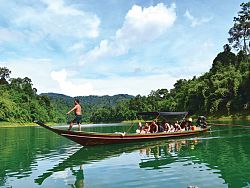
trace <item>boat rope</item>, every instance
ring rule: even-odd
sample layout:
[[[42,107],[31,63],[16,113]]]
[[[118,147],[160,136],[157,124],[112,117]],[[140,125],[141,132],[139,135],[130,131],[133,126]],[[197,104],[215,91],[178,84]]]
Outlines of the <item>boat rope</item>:
[[[124,136],[127,132],[129,132],[132,127],[133,127],[134,123],[132,122],[130,126],[126,132],[124,132]]]
[[[183,125],[181,124],[185,121],[188,114],[187,112],[180,122],[179,125]]]

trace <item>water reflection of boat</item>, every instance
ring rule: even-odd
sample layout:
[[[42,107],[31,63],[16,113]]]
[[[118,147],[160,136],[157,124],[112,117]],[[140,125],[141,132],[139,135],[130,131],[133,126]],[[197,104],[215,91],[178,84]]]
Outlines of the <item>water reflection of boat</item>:
[[[84,146],[91,145],[100,145],[107,144],[120,143],[124,143],[138,141],[144,141],[161,139],[168,138],[187,136],[195,135],[206,132],[210,127],[196,129],[196,130],[181,131],[175,132],[162,132],[145,134],[127,133],[126,132],[122,133],[106,133],[84,132],[77,132],[53,128],[46,125],[43,122],[39,121],[35,121],[36,123],[45,128],[67,138]],[[161,117],[165,118],[168,116],[184,115],[185,117],[187,114],[187,112],[147,112],[145,113],[138,113],[141,115],[152,115],[157,117],[155,118]]]
[[[185,150],[187,153],[189,149],[194,149],[194,145],[198,144],[198,140],[188,140],[190,141],[184,140],[176,140],[165,143],[167,144],[156,145],[152,147],[148,147],[144,152],[148,157],[150,153],[154,157],[149,157],[143,158],[139,164],[140,168],[145,168],[158,169],[163,167],[164,165],[167,169],[166,165],[176,162],[180,160],[179,157],[185,153]],[[179,154],[181,150],[182,154]]]
[[[59,164],[48,170],[36,179],[35,178],[35,182],[40,185],[49,177],[54,173],[63,171],[68,168],[79,182],[82,182],[79,177],[79,173],[83,173],[83,170],[79,169],[83,165],[113,157],[117,157],[124,153],[131,153],[137,150],[143,158],[139,164],[139,168],[144,168],[151,167],[158,168],[165,164],[169,164],[175,162],[176,160],[173,154],[179,152],[182,147],[183,149],[183,144],[187,145],[192,141],[178,140],[170,140],[166,141],[162,141],[157,141],[141,143],[127,143],[122,145],[107,145],[92,147],[84,147],[80,149]],[[73,171],[74,168],[78,168],[78,171]],[[84,177],[82,174],[82,180]]]

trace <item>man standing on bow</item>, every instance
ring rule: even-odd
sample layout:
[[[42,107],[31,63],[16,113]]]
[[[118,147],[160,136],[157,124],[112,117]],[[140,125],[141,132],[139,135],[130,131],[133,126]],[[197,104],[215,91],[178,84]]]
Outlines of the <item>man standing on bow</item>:
[[[81,107],[79,103],[79,99],[75,99],[74,101],[74,105],[76,105],[68,112],[67,113],[68,116],[72,111],[74,111],[75,117],[70,123],[68,130],[72,130],[71,129],[74,123],[77,123],[78,125],[78,130],[81,131],[81,126],[82,116]]]

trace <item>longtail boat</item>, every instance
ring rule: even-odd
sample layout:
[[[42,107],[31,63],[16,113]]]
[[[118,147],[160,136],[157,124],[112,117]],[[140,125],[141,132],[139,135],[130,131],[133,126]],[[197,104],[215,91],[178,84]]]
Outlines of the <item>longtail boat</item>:
[[[64,130],[50,127],[46,125],[42,122],[38,120],[33,121],[43,127],[59,135],[67,138],[83,146],[96,145],[110,144],[121,143],[125,143],[139,141],[145,141],[161,139],[179,137],[195,135],[206,132],[206,131],[210,129],[210,126],[193,130],[173,132],[168,132],[146,133],[142,134],[134,133],[130,133],[126,132],[120,133],[100,133],[94,132],[74,131]],[[173,116],[184,115],[183,121],[185,119],[188,113],[186,112],[142,112],[137,114],[140,116],[156,116],[155,120],[161,117],[165,119],[170,116]]]

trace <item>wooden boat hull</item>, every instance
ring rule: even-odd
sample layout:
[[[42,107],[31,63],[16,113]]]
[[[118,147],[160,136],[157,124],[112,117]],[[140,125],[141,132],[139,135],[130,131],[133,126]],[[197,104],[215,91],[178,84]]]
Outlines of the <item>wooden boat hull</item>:
[[[202,133],[203,133],[210,129],[210,127],[205,128],[203,129],[191,131],[178,132],[166,133],[152,133],[148,134],[124,133],[105,133],[83,132],[78,132],[65,130],[57,129],[50,127],[39,121],[35,121],[37,124],[45,128],[71,140],[75,142],[84,146],[95,145],[110,144],[121,143],[125,143],[139,141],[144,141],[160,139],[179,137],[196,135]]]

